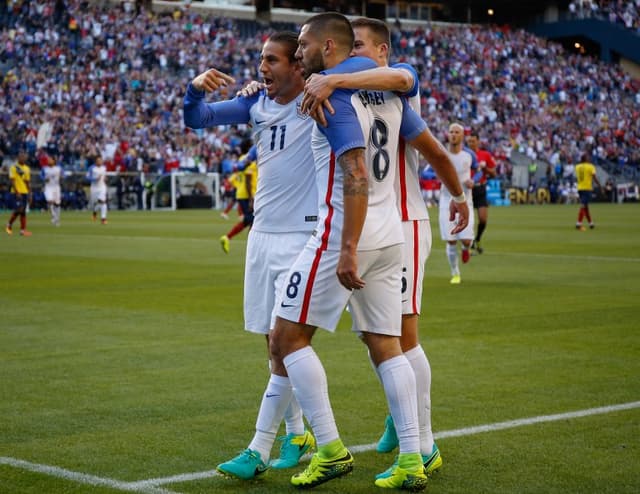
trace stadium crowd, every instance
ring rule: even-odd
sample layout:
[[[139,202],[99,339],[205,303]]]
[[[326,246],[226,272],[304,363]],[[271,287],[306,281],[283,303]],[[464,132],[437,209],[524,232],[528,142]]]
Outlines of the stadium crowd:
[[[569,11],[573,16],[581,18],[598,17],[605,19],[612,23],[619,24],[640,34],[640,0],[574,0],[569,5]]]
[[[110,170],[160,172],[179,167],[203,171],[228,170],[239,153],[239,145],[248,135],[246,127],[224,127],[195,132],[182,126],[182,97],[186,82],[211,65],[236,77],[237,86],[213,97],[231,97],[245,82],[258,78],[257,69],[261,47],[270,30],[253,23],[250,29],[238,21],[176,9],[173,13],[157,14],[136,10],[132,2],[123,2],[120,9],[74,0],[42,0],[37,2],[15,1],[0,3],[0,159],[15,156],[21,147],[26,147],[35,163],[46,154],[53,156],[68,170],[85,170],[92,156],[103,155]],[[433,132],[444,141],[447,124],[455,119],[479,130],[482,141],[497,155],[501,176],[509,175],[509,155],[514,149],[547,161],[560,151],[568,162],[575,162],[583,152],[627,166],[640,165],[640,83],[615,65],[606,65],[520,30],[476,25],[448,25],[410,31],[394,30],[394,60],[412,63],[420,71],[424,116]]]

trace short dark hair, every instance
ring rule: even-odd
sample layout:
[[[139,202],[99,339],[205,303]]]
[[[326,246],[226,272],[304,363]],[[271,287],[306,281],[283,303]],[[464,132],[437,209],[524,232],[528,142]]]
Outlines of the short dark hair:
[[[378,19],[362,17],[353,20],[351,23],[352,28],[368,28],[374,36],[376,43],[378,44],[386,43],[389,48],[391,48],[391,42],[390,31],[386,23]]]
[[[292,31],[281,31],[273,33],[269,36],[267,40],[272,42],[281,44],[285,46],[288,57],[290,62],[296,61],[295,54],[297,50],[298,46],[298,34]]]
[[[339,44],[350,50],[352,49],[354,42],[354,35],[352,26],[347,17],[337,12],[325,12],[311,17],[305,21],[304,25],[307,25],[309,33],[316,37],[320,37],[325,36],[329,33],[334,40]]]

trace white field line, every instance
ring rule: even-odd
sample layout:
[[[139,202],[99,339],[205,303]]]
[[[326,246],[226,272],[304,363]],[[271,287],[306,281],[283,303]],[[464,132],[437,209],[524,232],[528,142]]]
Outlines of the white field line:
[[[148,486],[138,487],[133,483],[81,473],[53,466],[33,463],[18,459],[7,457],[0,457],[0,464],[6,465],[21,469],[39,473],[76,482],[78,483],[111,488],[123,491],[134,492],[145,494],[177,494],[172,491],[152,486]]]
[[[594,408],[572,412],[550,415],[545,415],[471,427],[439,432],[434,434],[435,439],[440,439],[472,435],[484,432],[489,432],[535,424],[583,417],[616,412],[626,410],[640,408],[640,401],[621,404]],[[145,481],[141,481],[139,485],[150,486],[156,486],[174,482],[202,479],[219,475],[215,469],[203,472],[197,472],[184,474],[171,477],[151,479]],[[375,450],[377,442],[363,445],[349,446],[348,449],[353,453],[367,452]],[[305,455],[306,459],[310,458],[310,455]]]
[[[198,480],[219,475],[216,470],[180,474],[168,477],[150,479],[133,482],[127,482],[76,472],[53,466],[38,464],[8,457],[0,457],[0,465],[6,465],[21,469],[44,474],[84,484],[107,487],[123,491],[145,494],[179,494],[176,492],[157,487],[166,484]],[[545,415],[471,427],[439,432],[434,435],[436,439],[465,436],[543,423],[584,417],[640,408],[640,401],[632,402],[551,415]],[[350,446],[349,450],[355,453],[371,451],[375,449],[376,443],[362,445]]]

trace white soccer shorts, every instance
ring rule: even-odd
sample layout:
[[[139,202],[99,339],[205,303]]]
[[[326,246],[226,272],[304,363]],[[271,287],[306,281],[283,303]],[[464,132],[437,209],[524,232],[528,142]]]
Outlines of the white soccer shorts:
[[[450,233],[457,223],[449,221],[449,207],[439,207],[439,224],[441,237],[443,241],[450,241],[468,239],[473,240],[475,236],[474,229],[475,231],[475,220],[473,211],[473,205],[471,201],[466,201],[470,212],[468,225],[463,231],[453,235]]]
[[[420,314],[423,289],[423,283],[425,268],[425,264],[430,254],[432,243],[432,234],[429,219],[423,220],[413,220],[403,222],[403,232],[405,241],[404,246],[404,256],[402,276],[402,314]]]
[[[340,253],[336,251],[326,251],[307,245],[302,252],[289,272],[282,288],[281,302],[276,315],[284,319],[321,328],[334,332],[348,301],[353,322],[352,329],[357,332],[371,332],[399,336],[401,332],[401,285],[402,243],[393,246],[373,251],[361,251],[357,253],[359,274],[366,283],[364,289],[351,291],[343,287],[339,282],[336,271]]]
[[[250,332],[267,335],[274,326],[277,306],[281,304],[279,296],[284,279],[296,258],[303,248],[310,237],[312,232],[272,233],[268,233],[251,230],[248,236],[244,282],[244,311],[245,329]]]
[[[60,204],[61,200],[61,190],[60,186],[56,185],[45,185],[44,190],[45,200],[49,203]]]

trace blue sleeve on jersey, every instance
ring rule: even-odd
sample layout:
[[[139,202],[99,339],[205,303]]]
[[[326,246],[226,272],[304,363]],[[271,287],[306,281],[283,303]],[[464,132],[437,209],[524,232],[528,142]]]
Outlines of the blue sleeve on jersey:
[[[241,96],[225,101],[210,103],[204,101],[205,92],[195,89],[190,82],[184,97],[183,106],[183,116],[185,125],[194,129],[206,128],[218,125],[249,123],[250,115],[249,111],[251,107],[258,99],[259,93],[247,98]]]
[[[477,157],[474,151],[468,147],[464,145],[463,150],[465,151],[470,155],[472,160],[471,167],[474,170],[478,168],[478,164]]]
[[[424,121],[410,106],[405,99],[402,99],[403,107],[403,112],[400,130],[400,134],[405,140],[410,141],[414,139],[424,131],[428,127]]]
[[[249,149],[248,154],[248,159],[251,161],[256,161],[257,159],[257,147],[255,144]]]
[[[410,97],[414,96],[418,94],[419,86],[419,80],[417,72],[412,65],[404,63],[397,63],[392,66],[392,68],[397,69],[403,69],[408,71],[412,74],[414,82],[412,88],[408,91],[401,93],[403,96]]]
[[[350,99],[355,90],[336,90],[329,99],[336,113],[332,115],[325,110],[325,117],[329,127],[317,126],[327,138],[335,155],[338,159],[345,152],[352,149],[365,147],[365,142],[357,116]],[[321,73],[326,74],[351,73],[378,67],[374,61],[366,57],[350,57],[334,67]]]
[[[365,57],[350,57],[332,68],[321,72],[323,74],[336,74],[357,72],[369,69],[376,68],[377,64],[372,59]]]
[[[471,149],[464,145],[463,150],[467,152],[471,157],[472,163],[471,161],[472,178],[474,183],[478,183],[483,175],[481,170],[478,167],[478,163],[476,153]]]
[[[329,99],[335,111],[334,116],[325,110],[325,116],[327,120],[328,126],[326,127],[319,125],[317,126],[327,138],[337,159],[348,150],[365,147],[365,142],[361,127],[356,113],[351,103],[351,96],[354,90],[336,90]]]
[[[40,177],[44,182],[45,178],[45,168],[43,167],[40,172]]]
[[[243,159],[239,160],[235,169],[241,171],[242,171],[252,162],[257,160],[257,148],[255,143],[249,150]]]

